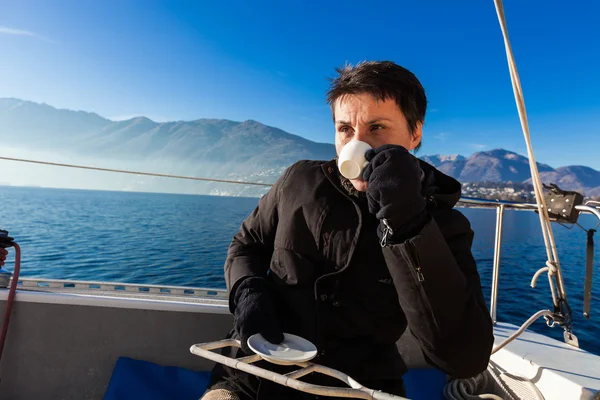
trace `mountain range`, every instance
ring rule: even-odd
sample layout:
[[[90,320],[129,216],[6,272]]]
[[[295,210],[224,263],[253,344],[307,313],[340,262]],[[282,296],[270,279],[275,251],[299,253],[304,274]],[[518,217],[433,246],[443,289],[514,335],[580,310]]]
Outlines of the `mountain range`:
[[[333,144],[314,142],[253,120],[241,122],[219,119],[201,119],[190,121],[156,122],[142,116],[121,121],[114,121],[89,112],[58,109],[51,106],[13,98],[0,98],[0,144],[0,151],[12,154],[35,154],[49,161],[78,163],[110,168],[134,169],[143,171],[203,177],[270,183],[274,182],[287,166],[300,159],[331,159],[336,155]],[[41,179],[40,183],[32,182],[30,174],[27,182],[41,185],[71,187],[83,184],[87,188],[194,193],[249,196],[259,196],[265,192],[266,188],[219,183],[199,183],[138,176],[133,179],[106,173],[95,178],[63,170]],[[462,182],[526,182],[530,180],[529,164],[526,157],[507,150],[498,149],[474,153],[470,157],[437,155],[419,157]],[[582,191],[589,196],[600,195],[600,172],[586,166],[568,166],[555,169],[545,164],[537,164],[544,183],[556,183],[562,188]],[[38,169],[38,175],[47,170]]]
[[[420,158],[433,165],[443,172],[456,178],[461,182],[516,182],[531,183],[531,174],[528,159],[514,152],[501,149],[477,152],[467,158],[459,155],[449,156],[424,156]],[[568,166],[556,168],[538,162],[537,166],[542,182],[547,184],[554,183],[564,190],[575,190],[583,193],[588,196],[600,196],[600,172],[586,166]]]

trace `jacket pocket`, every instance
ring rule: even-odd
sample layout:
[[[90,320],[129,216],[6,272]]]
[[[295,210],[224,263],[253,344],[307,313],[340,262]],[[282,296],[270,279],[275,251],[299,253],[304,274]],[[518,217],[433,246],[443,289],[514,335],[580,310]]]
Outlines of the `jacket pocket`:
[[[271,262],[271,272],[277,276],[279,280],[288,285],[299,285],[312,284],[318,276],[318,268],[315,263],[310,257],[292,250],[277,246],[276,245]]]

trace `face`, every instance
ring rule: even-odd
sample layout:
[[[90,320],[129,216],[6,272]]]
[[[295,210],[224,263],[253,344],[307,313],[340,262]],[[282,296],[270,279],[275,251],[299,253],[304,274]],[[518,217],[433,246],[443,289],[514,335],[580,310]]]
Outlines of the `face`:
[[[400,145],[411,151],[420,143],[422,134],[422,126],[420,122],[412,134],[404,115],[394,100],[377,101],[371,94],[363,94],[342,96],[334,105],[336,135],[335,142],[337,155],[348,141],[355,139],[367,143],[374,149],[386,144]],[[366,191],[368,183],[360,179],[351,180],[354,187],[360,191]]]

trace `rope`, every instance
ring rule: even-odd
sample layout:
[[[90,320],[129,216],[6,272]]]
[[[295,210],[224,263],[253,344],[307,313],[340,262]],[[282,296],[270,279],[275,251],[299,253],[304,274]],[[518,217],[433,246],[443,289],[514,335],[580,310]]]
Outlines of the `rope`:
[[[484,372],[472,378],[464,379],[453,379],[449,381],[444,388],[443,393],[445,399],[450,400],[478,400],[482,399],[501,400],[517,400],[522,399],[543,400],[544,396],[541,392],[531,380],[526,378],[517,376],[501,370],[495,363],[492,362]]]
[[[559,305],[563,302],[566,303],[566,294],[563,281],[555,242],[543,194],[541,180],[533,152],[524,99],[513,53],[510,44],[503,7],[502,0],[494,0],[496,10],[503,37],[512,86],[522,129],[526,143],[531,174],[547,257],[546,267],[539,270],[532,279],[532,286],[534,286],[538,276],[547,271],[555,311],[559,309]],[[505,373],[499,373],[493,368],[494,364],[491,360],[487,370],[472,378],[450,380],[444,388],[444,395],[447,400],[484,399],[501,399],[505,398],[492,393],[484,394],[476,394],[485,391],[491,391],[489,387],[489,376],[493,377],[503,393],[503,396],[514,397],[504,388],[506,384],[502,378],[516,379],[520,381],[524,381],[533,389],[535,398],[543,399],[542,395],[535,385],[529,380],[512,376]],[[494,354],[520,336],[534,321],[543,316],[554,324],[555,320],[555,314],[547,310],[541,310],[533,315],[516,331],[509,337],[493,348],[491,354]],[[556,277],[556,284],[558,293],[556,293],[552,277]],[[570,326],[566,328],[570,333]]]
[[[527,147],[528,157],[539,215],[547,256],[547,261],[550,285],[552,294],[552,298],[555,309],[559,308],[559,299],[566,302],[566,295],[555,242],[543,194],[542,185],[533,151],[523,94],[513,53],[510,44],[503,7],[502,0],[494,0],[498,18],[504,41],[508,65],[514,94],[522,129]],[[555,294],[552,276],[556,277],[557,290],[559,292]]]
[[[494,354],[501,349],[513,341],[519,336],[534,322],[540,317],[544,316],[548,317],[552,319],[554,318],[554,314],[547,310],[541,310],[536,313],[529,318],[526,322],[522,324],[522,326],[509,337],[501,343],[493,348],[491,354]]]
[[[489,375],[487,369],[485,373],[480,374],[475,377],[466,379],[454,379],[448,382],[444,388],[443,394],[446,400],[460,400],[481,399],[504,400],[504,398],[494,394],[475,394],[483,388],[487,387],[489,382]]]
[[[272,184],[254,182],[250,182],[230,180],[187,176],[146,172],[126,170],[97,167],[60,163],[26,159],[6,157],[0,156],[0,160],[12,161],[29,163],[64,167],[89,170],[120,173],[138,175],[181,179],[210,182],[225,183],[260,186],[271,187]]]
[[[543,399],[543,397],[533,382],[527,379],[513,376],[507,373],[499,374],[497,365],[491,360],[487,370],[471,378],[463,379],[453,379],[448,382],[444,388],[444,395],[447,400],[489,399],[498,400],[506,399],[506,396],[513,398],[509,391],[513,388],[501,378],[508,377],[514,380],[525,381],[532,391],[536,399]],[[547,310],[540,310],[523,323],[514,333],[502,342],[493,348],[491,354],[494,354],[516,339],[534,322],[539,318],[543,316],[553,320],[554,314]],[[490,375],[495,381],[497,387],[492,388],[490,385]],[[502,392],[503,397],[497,396],[498,391]],[[497,393],[482,393],[484,391]]]
[[[590,311],[591,305],[593,272],[594,262],[594,243],[593,236],[596,231],[595,229],[591,229],[587,231],[586,256],[586,271],[584,283],[584,299],[583,314],[586,319],[590,319]]]
[[[6,340],[11,317],[13,304],[16,293],[20,272],[21,258],[21,247],[15,242],[11,241],[10,244],[3,243],[3,248],[9,247],[14,247],[15,251],[15,262],[13,274],[10,285],[9,292],[6,303],[6,307],[0,333],[0,361],[2,358],[3,352]]]

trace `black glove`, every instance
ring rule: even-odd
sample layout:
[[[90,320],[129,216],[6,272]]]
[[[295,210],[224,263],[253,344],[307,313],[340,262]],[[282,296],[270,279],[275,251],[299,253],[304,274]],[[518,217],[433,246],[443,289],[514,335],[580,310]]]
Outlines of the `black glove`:
[[[422,172],[418,165],[418,160],[413,156],[402,146],[388,144],[366,152],[365,157],[369,162],[363,172],[363,178],[368,184],[366,195],[368,203],[369,211],[382,221],[378,232],[383,245],[384,237],[387,243],[401,242],[414,235],[422,229],[426,221],[426,202],[421,192],[421,176]]]
[[[254,354],[247,344],[247,339],[258,332],[267,340],[272,343],[277,344],[281,343],[284,338],[276,313],[272,297],[265,279],[257,277],[247,278],[240,283],[235,292],[234,306],[235,329],[240,338],[242,350],[247,354]]]

